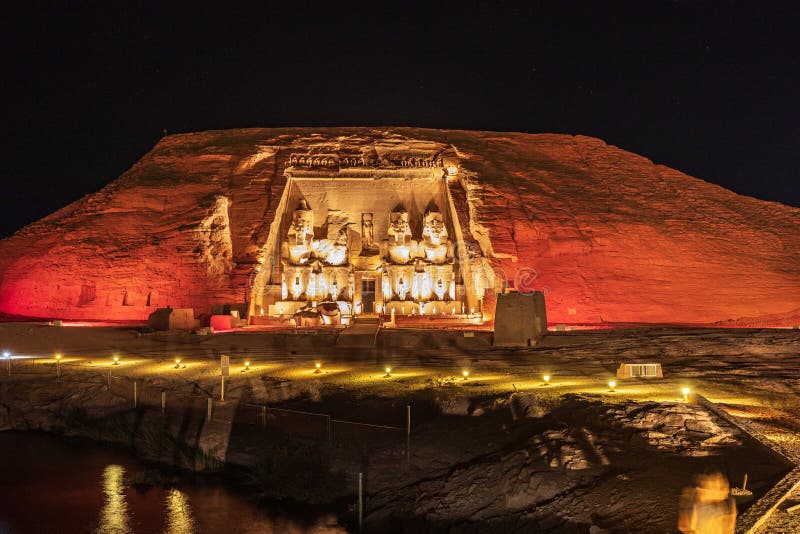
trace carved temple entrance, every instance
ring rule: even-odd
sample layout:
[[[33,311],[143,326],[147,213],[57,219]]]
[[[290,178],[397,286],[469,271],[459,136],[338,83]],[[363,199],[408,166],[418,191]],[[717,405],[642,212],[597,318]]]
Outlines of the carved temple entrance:
[[[266,323],[271,320],[313,316],[318,312],[321,325],[347,325],[354,315],[377,314],[395,317],[438,317],[473,321],[480,311],[483,286],[482,258],[470,257],[460,242],[460,226],[448,185],[453,175],[443,158],[418,159],[407,165],[367,165],[358,159],[348,159],[334,154],[314,156],[292,155],[287,162],[286,185],[264,251],[262,264],[251,291],[250,323]]]

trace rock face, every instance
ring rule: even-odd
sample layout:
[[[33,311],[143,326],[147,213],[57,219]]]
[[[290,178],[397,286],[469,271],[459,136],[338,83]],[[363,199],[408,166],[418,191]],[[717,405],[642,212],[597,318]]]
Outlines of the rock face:
[[[198,314],[216,305],[248,301],[250,286],[285,184],[284,170],[291,153],[312,152],[317,145],[344,151],[371,146],[379,157],[384,146],[413,155],[423,147],[445,147],[458,155],[458,181],[466,200],[453,199],[467,240],[475,244],[495,269],[496,278],[522,289],[541,289],[546,295],[548,320],[557,323],[635,322],[705,324],[721,322],[743,326],[789,326],[800,323],[800,209],[743,197],[589,137],[391,128],[387,129],[354,128],[314,129],[285,128],[215,131],[167,136],[126,173],[106,187],[25,228],[0,243],[0,313],[34,317],[143,320],[157,307],[193,307]]]

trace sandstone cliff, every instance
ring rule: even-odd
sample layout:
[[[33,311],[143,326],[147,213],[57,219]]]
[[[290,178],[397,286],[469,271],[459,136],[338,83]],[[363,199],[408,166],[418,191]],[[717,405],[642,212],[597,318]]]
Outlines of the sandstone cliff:
[[[191,307],[206,313],[213,304],[243,301],[284,185],[283,170],[289,154],[325,144],[342,149],[392,146],[394,151],[413,151],[425,146],[448,147],[458,155],[459,179],[467,201],[456,204],[467,238],[481,248],[499,274],[521,286],[545,290],[549,321],[571,323],[628,322],[706,323],[725,322],[742,326],[788,326],[800,322],[800,209],[741,196],[592,138],[576,136],[389,128],[297,128],[225,130],[167,136],[117,181],[0,241],[0,312],[22,316],[97,319],[144,319],[156,306]]]

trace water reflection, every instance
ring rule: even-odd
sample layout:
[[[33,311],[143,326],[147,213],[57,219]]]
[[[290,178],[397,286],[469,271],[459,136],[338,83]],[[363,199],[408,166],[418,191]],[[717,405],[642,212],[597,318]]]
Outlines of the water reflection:
[[[195,523],[192,515],[192,511],[189,505],[187,496],[179,490],[172,488],[168,493],[166,499],[166,506],[167,522],[165,534],[193,534],[195,531]]]
[[[99,526],[95,531],[99,534],[128,534],[132,532],[128,515],[128,507],[125,499],[124,486],[124,480],[125,468],[119,465],[113,464],[106,467],[103,472],[103,490],[105,498],[103,506],[101,510]]]
[[[149,480],[146,472],[154,470],[153,466],[139,461],[124,451],[79,440],[67,440],[49,435],[6,431],[0,433],[0,459],[14,459],[0,463],[0,533],[53,533],[66,532],[102,534],[198,533],[275,534],[344,533],[335,514],[288,508],[281,504],[261,505],[247,499],[242,492],[233,491],[218,479],[187,476],[173,487],[146,484],[132,485],[132,480]],[[175,478],[171,470],[167,478]]]

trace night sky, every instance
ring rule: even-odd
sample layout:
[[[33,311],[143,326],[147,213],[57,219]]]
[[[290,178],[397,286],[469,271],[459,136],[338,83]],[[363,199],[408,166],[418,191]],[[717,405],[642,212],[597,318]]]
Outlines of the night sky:
[[[155,144],[165,129],[170,133],[235,127],[389,125],[590,135],[743,194],[800,207],[800,11],[796,3],[742,2],[485,2],[411,4],[407,2],[281,2],[207,8],[198,3],[173,6],[132,7],[132,3],[112,2],[74,7],[79,2],[3,7],[2,32],[3,151],[0,237],[4,236],[115,179]]]

